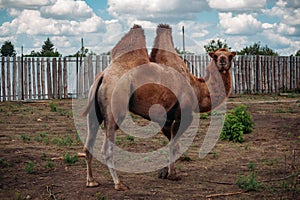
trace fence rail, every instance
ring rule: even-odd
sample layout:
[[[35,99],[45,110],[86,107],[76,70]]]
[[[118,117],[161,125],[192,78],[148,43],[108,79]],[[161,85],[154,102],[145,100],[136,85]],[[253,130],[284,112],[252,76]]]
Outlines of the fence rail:
[[[0,60],[0,101],[6,101],[26,99],[57,99],[82,96],[87,96],[89,88],[93,81],[96,74],[106,68],[110,62],[110,56],[105,56],[89,56],[82,59],[74,57],[57,58],[9,57],[2,57]],[[300,57],[290,56],[236,56],[232,64],[233,89],[232,93],[236,94],[253,93],[277,93],[300,89]],[[200,77],[205,75],[205,68],[211,59],[206,55],[181,55],[193,75]]]

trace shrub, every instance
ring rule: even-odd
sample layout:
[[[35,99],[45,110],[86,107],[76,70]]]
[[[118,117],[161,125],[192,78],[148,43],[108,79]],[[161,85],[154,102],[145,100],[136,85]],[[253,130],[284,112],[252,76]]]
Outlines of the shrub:
[[[225,140],[236,142],[243,142],[243,135],[249,133],[251,133],[254,126],[254,123],[251,114],[247,111],[247,107],[241,104],[236,108],[234,110],[230,110],[228,114],[225,115],[225,120],[223,128],[220,137],[220,139]]]

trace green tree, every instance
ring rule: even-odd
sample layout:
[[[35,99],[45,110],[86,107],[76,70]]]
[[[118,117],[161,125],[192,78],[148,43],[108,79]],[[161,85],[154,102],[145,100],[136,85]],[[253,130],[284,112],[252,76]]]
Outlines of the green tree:
[[[54,50],[54,45],[50,40],[48,37],[47,39],[44,43],[42,47],[41,54],[42,57],[59,57],[62,55],[56,50]]]
[[[31,53],[27,55],[24,56],[26,57],[59,57],[63,56],[53,47],[55,47],[53,43],[51,42],[49,38],[47,38],[47,39],[42,46],[42,47],[41,51],[31,51]]]
[[[238,55],[268,55],[273,56],[278,55],[278,53],[268,47],[267,45],[263,47],[264,46],[261,46],[260,42],[256,42],[258,43],[254,43],[253,45],[247,46],[240,51],[237,52]]]
[[[300,50],[298,50],[295,55],[296,56],[300,56]]]
[[[14,45],[9,41],[5,41],[1,48],[1,55],[4,56],[8,56],[12,57],[16,55],[15,48],[14,50]]]
[[[223,41],[219,39],[215,40],[211,40],[207,45],[204,45],[204,49],[205,49],[207,53],[215,51],[221,48],[224,48],[231,49],[226,42],[226,40]]]

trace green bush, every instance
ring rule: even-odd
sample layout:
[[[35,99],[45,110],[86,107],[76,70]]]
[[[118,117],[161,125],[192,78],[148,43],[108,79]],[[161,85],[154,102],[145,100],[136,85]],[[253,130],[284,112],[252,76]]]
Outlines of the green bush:
[[[228,114],[225,115],[225,120],[223,128],[220,137],[220,139],[225,140],[236,142],[243,142],[243,135],[249,133],[251,133],[254,126],[254,123],[251,114],[247,111],[247,107],[241,104],[236,108],[234,110],[230,110]]]

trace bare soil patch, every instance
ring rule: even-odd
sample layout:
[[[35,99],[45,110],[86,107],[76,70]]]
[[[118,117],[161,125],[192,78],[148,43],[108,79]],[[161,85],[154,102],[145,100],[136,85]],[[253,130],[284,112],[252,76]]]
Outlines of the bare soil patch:
[[[80,158],[76,161],[77,152],[82,152],[83,145],[77,136],[72,113],[72,100],[59,100],[28,103],[24,102],[0,102],[0,199],[297,199],[300,195],[300,97],[256,96],[242,96],[229,99],[227,105],[228,109],[234,108],[241,103],[247,106],[254,119],[255,127],[252,133],[244,136],[245,142],[241,143],[233,143],[225,141],[218,141],[212,152],[203,159],[198,157],[200,147],[211,118],[202,119],[197,136],[187,152],[176,162],[177,170],[182,177],[181,181],[174,182],[157,178],[157,172],[134,174],[119,172],[120,178],[131,189],[124,192],[115,191],[113,182],[106,166],[96,160],[93,161],[94,176],[101,186],[94,188],[86,188],[86,168],[84,159]],[[150,140],[133,139],[125,134],[118,132],[117,145],[132,152],[139,148],[142,153],[166,145],[167,139],[159,133]],[[246,182],[250,180],[257,182],[252,191],[246,191],[240,188],[236,183],[238,179]],[[62,157],[65,159],[50,159]],[[140,123],[144,123],[141,119]]]

